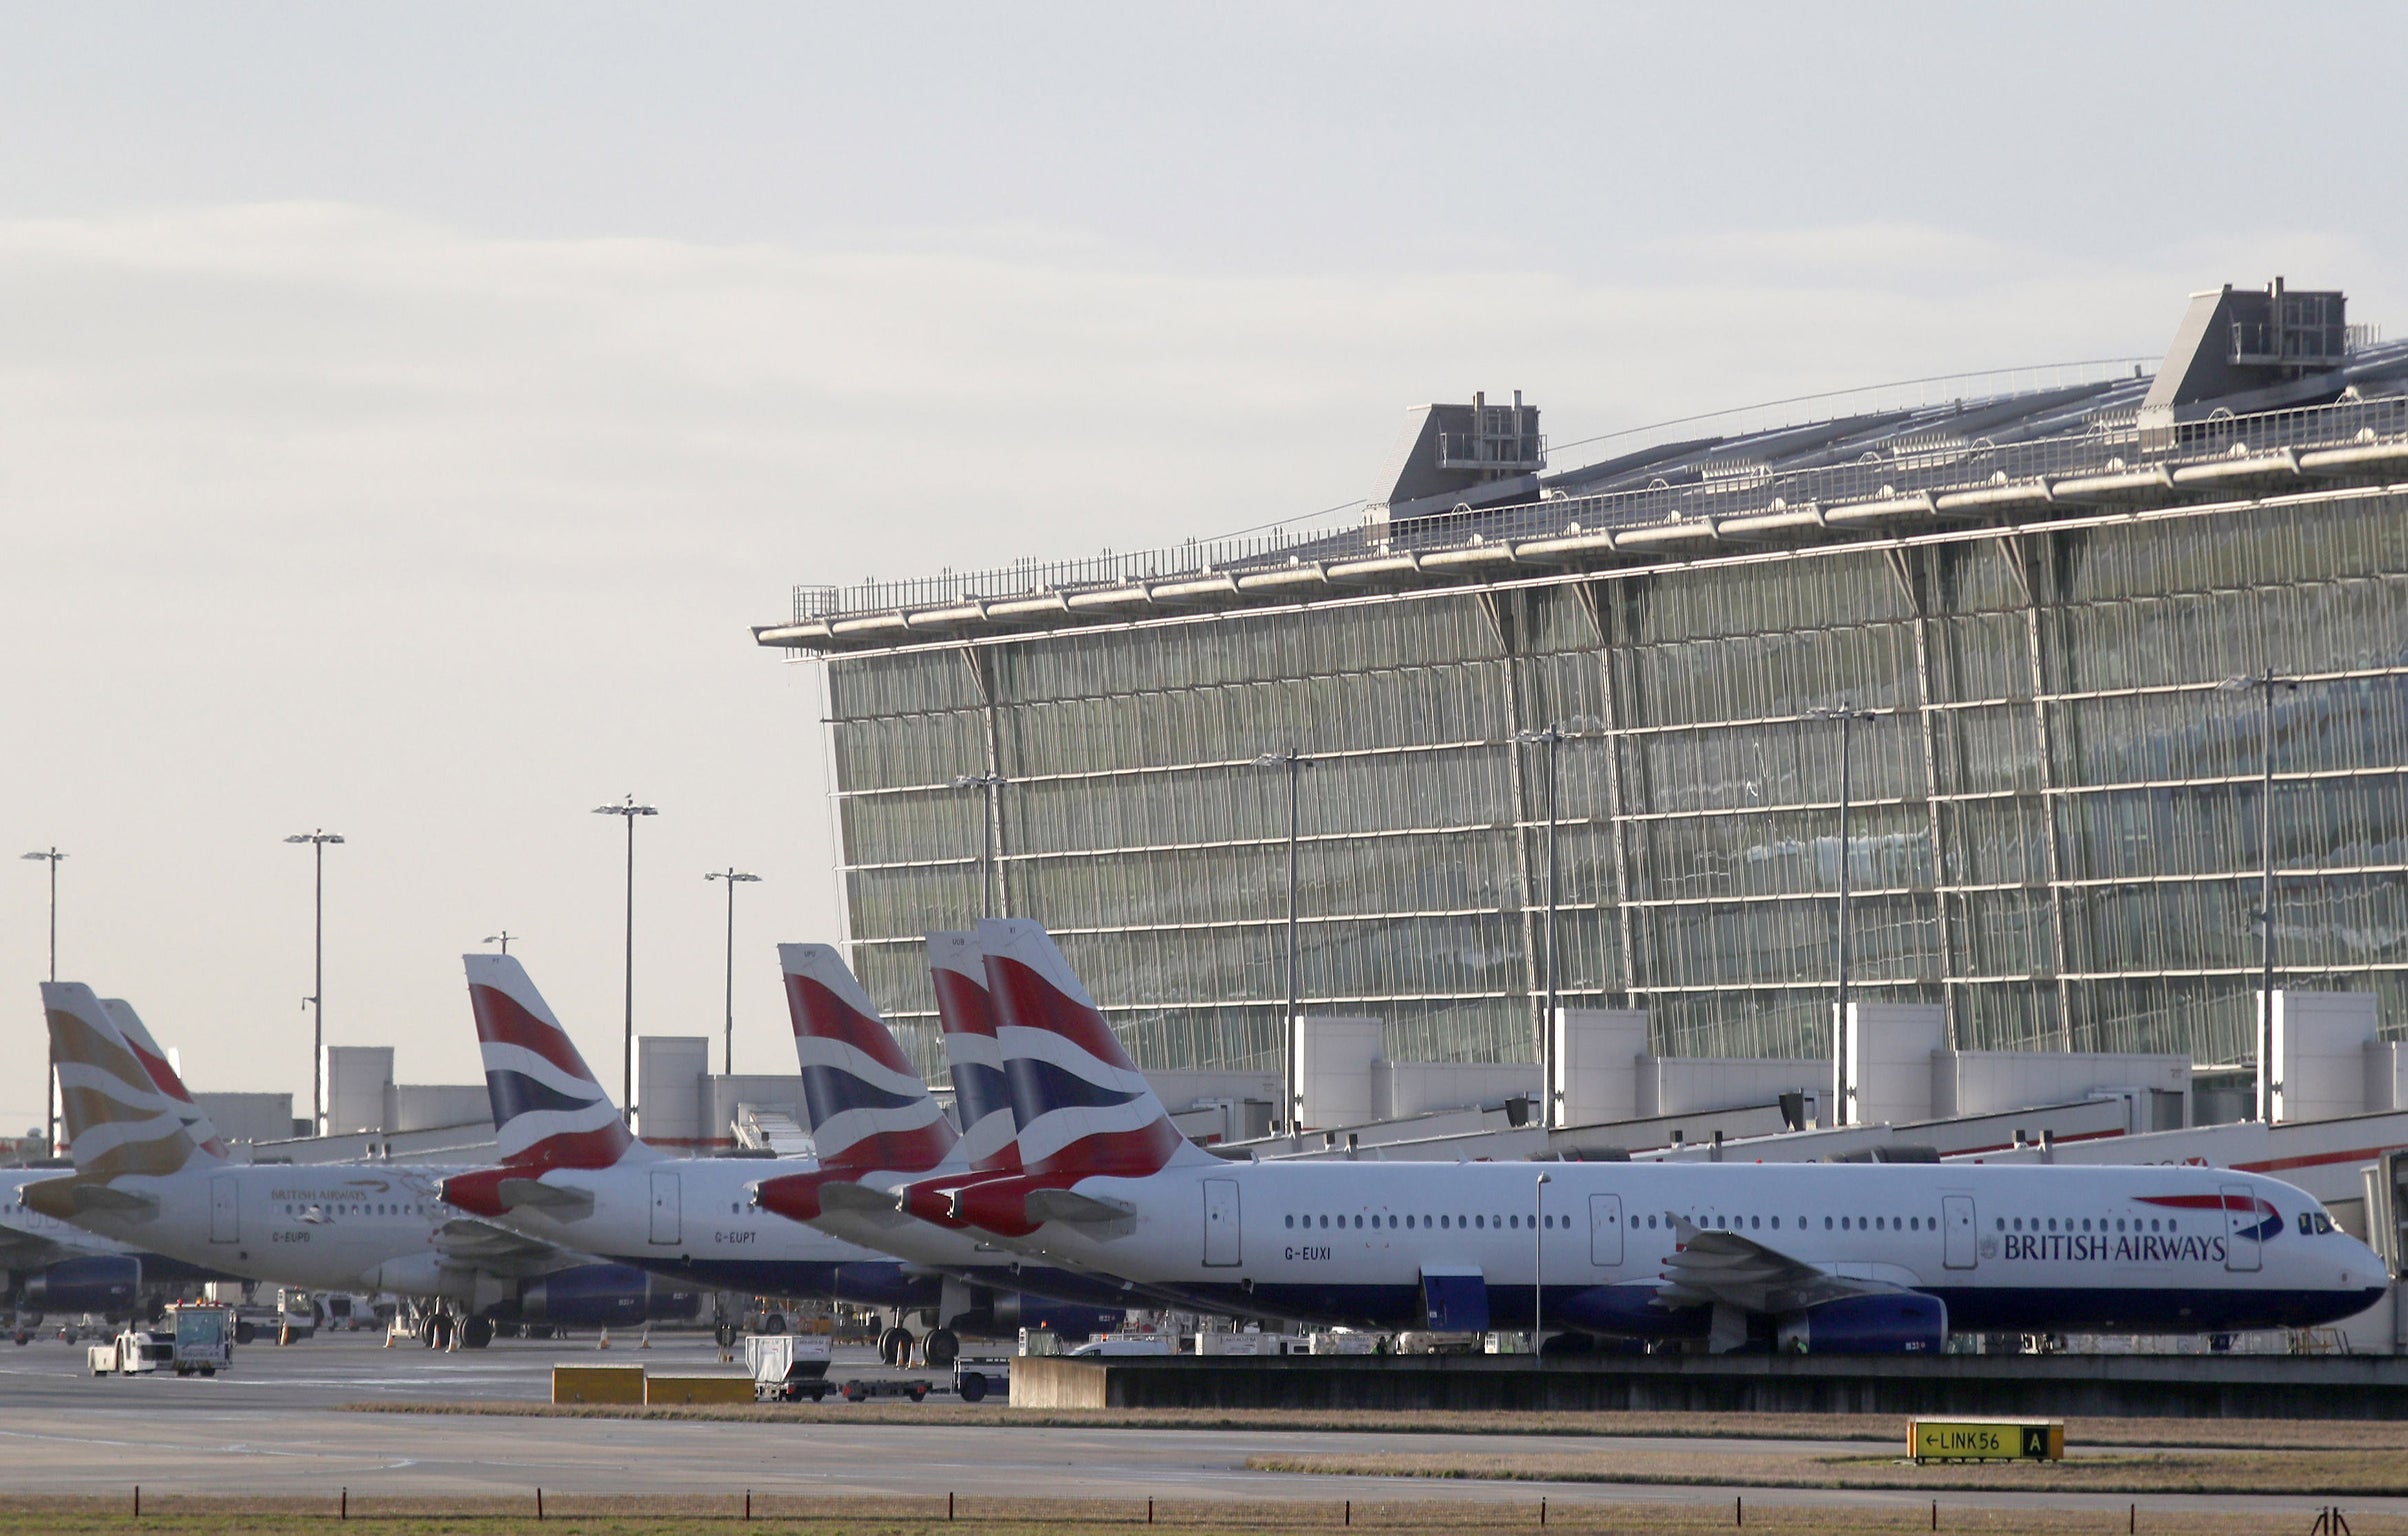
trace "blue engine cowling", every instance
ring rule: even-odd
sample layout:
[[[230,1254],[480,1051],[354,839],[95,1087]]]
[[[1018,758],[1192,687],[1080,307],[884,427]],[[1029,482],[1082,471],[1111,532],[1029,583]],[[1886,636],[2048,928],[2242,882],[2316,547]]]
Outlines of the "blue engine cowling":
[[[542,1325],[595,1327],[689,1320],[699,1315],[702,1298],[700,1291],[680,1288],[628,1265],[592,1264],[557,1271],[523,1284],[512,1321]]]
[[[93,1256],[62,1261],[25,1277],[22,1304],[37,1310],[113,1314],[129,1313],[135,1305],[142,1281],[140,1260],[130,1256]]]
[[[1776,1346],[1783,1353],[1845,1354],[1940,1354],[1944,1349],[1948,1331],[1946,1306],[1939,1298],[1913,1292],[1848,1297],[1779,1319]]]

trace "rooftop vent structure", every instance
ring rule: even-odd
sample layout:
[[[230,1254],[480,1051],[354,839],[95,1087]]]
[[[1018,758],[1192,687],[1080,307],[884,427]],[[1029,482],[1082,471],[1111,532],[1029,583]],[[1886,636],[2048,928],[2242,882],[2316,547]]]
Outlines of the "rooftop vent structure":
[[[1396,480],[1387,497],[1391,518],[1448,510],[1458,503],[1482,504],[1509,495],[1534,495],[1537,472],[1546,466],[1546,442],[1539,430],[1540,411],[1515,392],[1511,406],[1487,403],[1484,392],[1475,392],[1470,404],[1434,404],[1422,407]]]
[[[2354,339],[2346,320],[2346,296],[2338,290],[2290,290],[2279,276],[2264,291],[2238,291],[2230,286],[2195,294],[2140,411],[2143,434],[2160,433],[2217,409],[2236,414],[2310,403],[2339,392],[2341,370]]]

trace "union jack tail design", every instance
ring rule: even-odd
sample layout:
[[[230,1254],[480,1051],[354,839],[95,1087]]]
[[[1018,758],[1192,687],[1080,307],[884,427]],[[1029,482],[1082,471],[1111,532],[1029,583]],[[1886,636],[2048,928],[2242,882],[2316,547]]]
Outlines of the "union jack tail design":
[[[779,948],[803,1080],[806,1113],[822,1170],[923,1172],[935,1168],[954,1148],[958,1136],[918,1074],[911,1068],[878,1011],[835,949],[822,944],[781,944]]]
[[[500,1154],[506,1163],[519,1167],[603,1168],[627,1161],[652,1161],[662,1155],[632,1138],[613,1103],[515,957],[479,953],[463,957]]]
[[[223,1156],[204,1149],[186,1128],[175,1102],[162,1093],[93,990],[82,983],[43,983],[41,991],[51,1041],[57,1057],[63,1118],[79,1179],[102,1183],[125,1174],[162,1175],[174,1174],[195,1161],[222,1162]]]
[[[1145,1176],[1178,1161],[1213,1160],[1178,1130],[1045,929],[1034,921],[987,919],[977,929],[1016,1119],[1021,1163],[1030,1174]]]
[[[204,1152],[223,1160],[228,1151],[210,1118],[198,1107],[173,1064],[153,1039],[130,1004],[121,999],[101,999],[101,1006],[140,1062],[156,1089],[174,1103],[178,1117],[188,1134]]]
[[[982,953],[975,932],[941,931],[928,935],[929,958],[962,1137],[960,1151],[974,1171],[1007,1173],[1021,1170],[1012,1105]]]

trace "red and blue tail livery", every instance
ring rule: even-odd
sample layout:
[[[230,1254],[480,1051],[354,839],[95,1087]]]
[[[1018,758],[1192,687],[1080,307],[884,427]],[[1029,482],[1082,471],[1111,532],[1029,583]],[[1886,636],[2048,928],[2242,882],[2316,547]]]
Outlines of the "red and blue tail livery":
[[[602,1168],[632,1157],[658,1157],[631,1137],[618,1111],[516,958],[476,953],[464,958],[499,1150],[504,1161],[515,1166]]]
[[[928,934],[929,961],[962,1136],[959,1154],[978,1173],[1013,1173],[1021,1170],[1014,1115],[982,953],[975,932],[939,931]]]
[[[956,1134],[921,1078],[910,1066],[873,1003],[836,950],[823,944],[780,944],[779,949],[803,1081],[805,1107],[821,1168],[834,1175],[880,1170],[919,1172],[935,1168],[955,1146]]]

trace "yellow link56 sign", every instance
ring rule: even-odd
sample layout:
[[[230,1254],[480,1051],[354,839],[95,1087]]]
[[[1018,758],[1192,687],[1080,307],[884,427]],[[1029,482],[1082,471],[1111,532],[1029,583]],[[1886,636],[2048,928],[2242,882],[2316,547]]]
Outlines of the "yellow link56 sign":
[[[1917,1461],[2063,1460],[2064,1453],[2064,1422],[2055,1420],[1987,1418],[1917,1419],[1909,1421],[1908,1452]]]

